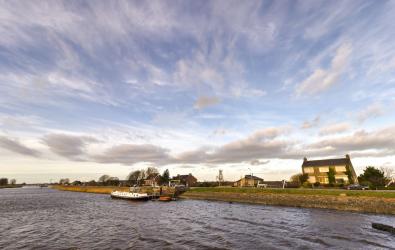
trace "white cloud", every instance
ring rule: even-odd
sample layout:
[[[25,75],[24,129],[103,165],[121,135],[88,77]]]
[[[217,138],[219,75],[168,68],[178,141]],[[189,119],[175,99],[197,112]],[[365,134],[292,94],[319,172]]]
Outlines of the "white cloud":
[[[364,130],[361,130],[349,135],[340,136],[322,140],[306,145],[308,150],[312,150],[312,152],[316,152],[317,155],[341,155],[350,152],[360,157],[365,156],[375,156],[390,155],[394,153],[395,144],[395,140],[393,136],[395,133],[395,126],[385,128],[374,131],[368,132]]]
[[[306,129],[308,129],[318,126],[318,125],[320,122],[320,116],[315,117],[313,120],[306,121],[302,124],[301,128]]]
[[[271,160],[261,161],[257,159],[250,161],[250,165],[256,166],[259,165],[264,165],[270,163],[270,161]]]
[[[350,43],[343,43],[337,50],[335,55],[332,60],[329,68],[325,69],[319,68],[314,70],[314,72],[297,86],[296,91],[296,95],[300,96],[304,94],[309,95],[315,94],[323,91],[329,88],[336,83],[340,76],[345,70],[349,60],[352,51],[352,47]]]
[[[1,136],[0,137],[0,147],[1,147],[7,150],[23,155],[31,156],[36,157],[40,156],[40,152],[23,144],[17,140],[8,138],[9,137]]]
[[[321,128],[319,132],[321,136],[322,135],[328,135],[340,133],[347,131],[351,128],[351,125],[349,123],[343,122],[341,123],[339,123],[331,124]]]
[[[203,109],[208,107],[213,106],[219,103],[220,101],[221,100],[217,97],[202,96],[198,98],[195,103],[194,106],[195,109]]]
[[[168,163],[169,159],[168,150],[157,146],[146,144],[139,145],[137,144],[123,144],[112,147],[101,154],[93,155],[92,158],[94,161],[102,163],[119,163],[127,165],[132,165],[138,163],[145,162],[161,164]]]
[[[373,103],[362,110],[357,114],[357,120],[358,118],[359,122],[363,122],[369,119],[378,117],[384,114],[384,110],[381,104],[377,103]]]
[[[85,156],[87,144],[100,142],[96,138],[89,136],[82,136],[62,134],[48,134],[43,138],[43,142],[48,146],[51,151],[58,155],[62,156],[71,160],[75,160],[79,161],[82,160],[86,160],[86,156]]]

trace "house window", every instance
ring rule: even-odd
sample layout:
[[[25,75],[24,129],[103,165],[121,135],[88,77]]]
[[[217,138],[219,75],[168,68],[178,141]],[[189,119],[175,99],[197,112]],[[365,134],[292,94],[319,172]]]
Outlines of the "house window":
[[[346,172],[346,167],[344,166],[336,166],[335,169],[336,172]]]
[[[319,173],[320,172],[324,173],[325,171],[325,173],[328,172],[329,172],[329,167],[320,167],[319,169]]]
[[[329,182],[329,181],[328,177],[318,177],[318,182],[320,182],[322,184],[328,184]]]
[[[311,183],[315,183],[316,181],[316,180],[315,176],[309,176],[308,181]]]
[[[314,168],[312,167],[306,167],[308,168],[304,168],[304,172],[307,173],[314,173]]]
[[[344,182],[348,181],[348,176],[346,175],[335,175],[336,182],[338,180],[343,180]]]

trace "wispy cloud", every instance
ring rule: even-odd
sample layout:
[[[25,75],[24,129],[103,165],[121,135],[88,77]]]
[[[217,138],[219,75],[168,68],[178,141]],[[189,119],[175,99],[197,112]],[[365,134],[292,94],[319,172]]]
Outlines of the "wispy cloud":
[[[332,60],[329,68],[325,69],[319,68],[314,70],[314,72],[298,85],[296,91],[296,95],[300,96],[304,94],[309,95],[315,94],[323,91],[329,88],[337,82],[340,76],[345,70],[350,56],[352,51],[352,47],[350,43],[343,43],[336,51],[336,53]]]
[[[363,122],[369,119],[378,117],[384,114],[384,108],[378,103],[373,103],[362,110],[357,114],[357,118],[359,122]]]
[[[288,160],[287,164],[292,165],[304,155],[320,157],[345,154],[349,150],[353,155],[391,158],[394,154],[390,147],[390,129],[383,129],[395,123],[392,109],[394,97],[395,32],[393,28],[394,3],[390,1],[353,1],[327,2],[303,1],[296,4],[285,1],[185,1],[181,2],[157,1],[103,1],[87,2],[45,1],[37,2],[9,1],[0,2],[0,126],[4,157],[17,165],[27,156],[29,161],[47,161],[72,163],[69,167],[75,171],[90,163],[104,167],[119,165],[119,169],[148,162],[158,165],[194,166],[197,172],[209,175],[201,166],[243,168],[270,160],[270,164],[261,165],[270,173],[275,172],[277,158]]]
[[[256,166],[259,165],[264,165],[270,163],[270,160],[262,161],[256,159],[251,161],[250,160],[250,165]]]
[[[321,136],[322,135],[328,135],[340,133],[347,131],[351,128],[351,125],[349,123],[343,122],[341,123],[339,123],[331,124],[321,128],[319,132]]]
[[[301,128],[306,129],[308,129],[318,126],[318,123],[319,125],[321,119],[320,116],[315,117],[313,120],[310,120],[304,121],[301,127]]]
[[[208,107],[213,106],[219,103],[220,101],[220,99],[216,97],[214,97],[202,96],[197,99],[194,105],[194,108],[199,109],[203,109]]]

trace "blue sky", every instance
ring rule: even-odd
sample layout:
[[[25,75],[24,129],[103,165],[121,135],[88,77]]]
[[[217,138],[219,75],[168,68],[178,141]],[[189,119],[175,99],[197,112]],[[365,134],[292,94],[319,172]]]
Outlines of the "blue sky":
[[[0,13],[0,175],[28,182],[38,182],[65,177],[84,180],[97,179],[102,173],[124,178],[130,171],[148,166],[156,166],[162,171],[169,167],[171,174],[193,173],[200,180],[214,180],[219,169],[223,169],[225,179],[232,180],[251,172],[268,180],[284,179],[300,171],[301,158],[341,157],[349,152],[358,173],[367,165],[395,168],[395,25],[393,21],[394,1],[98,1],[1,1]]]

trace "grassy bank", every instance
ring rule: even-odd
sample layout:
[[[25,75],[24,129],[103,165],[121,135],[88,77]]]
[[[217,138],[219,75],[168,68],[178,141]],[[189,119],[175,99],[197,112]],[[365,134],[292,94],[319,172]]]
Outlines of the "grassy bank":
[[[268,189],[258,188],[246,188],[224,187],[216,187],[212,188],[200,187],[198,188],[191,188],[188,192],[204,193],[207,192],[232,193],[262,194],[283,194],[306,195],[328,195],[335,196],[344,195],[354,197],[367,197],[390,198],[395,198],[395,191],[377,190],[356,190],[334,189],[304,189],[300,188],[290,189],[274,189],[266,188]]]
[[[297,207],[333,209],[347,211],[353,211],[374,213],[395,215],[395,192],[389,191],[375,191],[371,190],[367,191],[349,190],[305,189],[263,189],[251,188],[216,187],[212,188],[192,188],[180,196],[182,198],[219,201],[236,202],[258,204]],[[53,188],[64,191],[69,191],[108,194],[115,190],[129,191],[129,187],[99,186],[51,186]],[[142,187],[141,191],[150,193],[159,191],[150,187]],[[174,192],[174,188],[163,188],[163,193],[169,193]]]
[[[63,191],[85,192],[90,193],[109,194],[113,191],[116,190],[124,191],[128,191],[129,189],[128,187],[124,187],[104,186],[69,186],[55,185],[50,187],[52,188]]]
[[[20,188],[24,185],[8,185],[4,186],[0,186],[0,189],[7,188]]]
[[[89,193],[110,194],[111,192],[116,190],[121,191],[129,191],[129,187],[106,186],[70,186],[55,185],[50,187],[52,188],[63,191],[85,192]],[[159,192],[159,188],[147,187],[141,187],[139,191],[147,193]],[[162,188],[163,190],[162,191],[163,193],[167,193],[174,192],[174,188]]]
[[[236,202],[259,204],[297,207],[333,209],[347,211],[354,211],[395,215],[395,193],[386,191],[371,191],[337,190],[321,190],[299,189],[267,189],[245,188],[193,188],[181,195],[181,198]]]

